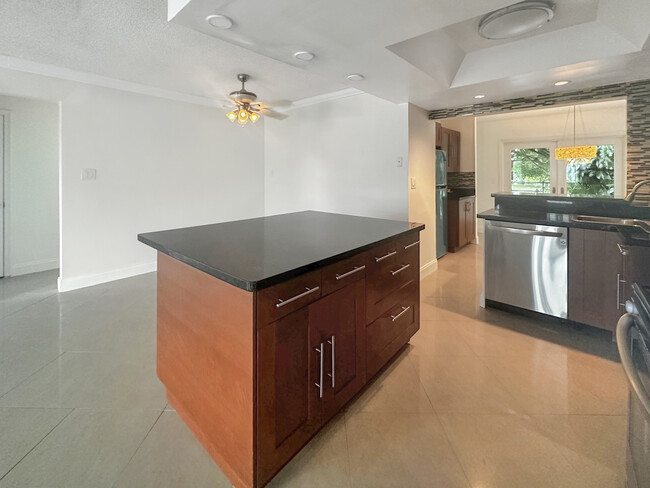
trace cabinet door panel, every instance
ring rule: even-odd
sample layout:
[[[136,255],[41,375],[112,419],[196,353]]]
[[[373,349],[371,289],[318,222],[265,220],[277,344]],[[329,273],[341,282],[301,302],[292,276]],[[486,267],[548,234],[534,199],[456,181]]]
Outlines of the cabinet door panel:
[[[623,257],[619,250],[620,236],[615,232],[571,228],[569,236],[569,319],[575,321],[610,330],[614,330],[618,319],[624,311],[617,304],[618,291],[622,291],[619,279],[623,279],[624,268]]]
[[[365,287],[363,281],[358,281],[320,300],[309,307],[310,328],[320,334],[326,352],[323,403],[323,415],[325,420],[334,415],[365,383]]]
[[[305,307],[288,315],[258,331],[257,387],[258,391],[257,418],[258,480],[262,483],[271,478],[279,468],[290,459],[321,425],[321,404],[318,394],[318,388],[313,384],[318,381],[319,355],[311,346],[313,339],[310,335],[308,309]]]

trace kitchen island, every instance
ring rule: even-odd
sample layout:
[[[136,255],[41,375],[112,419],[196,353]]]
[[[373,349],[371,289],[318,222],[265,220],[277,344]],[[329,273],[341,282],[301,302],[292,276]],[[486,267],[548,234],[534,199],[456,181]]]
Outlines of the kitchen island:
[[[158,251],[157,373],[167,389],[167,398],[235,487],[262,487],[406,344],[419,327],[419,232],[425,227],[421,224],[316,212],[303,212],[138,235],[138,239]]]

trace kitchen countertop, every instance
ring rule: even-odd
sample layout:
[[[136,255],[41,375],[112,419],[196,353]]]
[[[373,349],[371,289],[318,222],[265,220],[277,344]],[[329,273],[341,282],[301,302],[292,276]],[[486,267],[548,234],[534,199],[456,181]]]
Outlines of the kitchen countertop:
[[[392,237],[425,229],[423,224],[312,211],[294,213],[149,233],[138,234],[138,240],[165,254],[235,286],[248,291],[258,290],[281,282],[290,278],[350,256]]]
[[[459,200],[465,198],[475,197],[475,188],[453,188],[449,187],[447,194],[448,199],[455,200]]]
[[[480,213],[476,217],[488,220],[521,223],[540,225],[569,227],[608,231],[617,231],[623,239],[624,244],[633,245],[650,246],[650,235],[639,229],[631,226],[623,225],[617,225],[609,223],[599,223],[579,221],[573,220],[575,214],[546,212],[542,211],[528,210],[516,211],[512,209],[508,210],[491,209]]]

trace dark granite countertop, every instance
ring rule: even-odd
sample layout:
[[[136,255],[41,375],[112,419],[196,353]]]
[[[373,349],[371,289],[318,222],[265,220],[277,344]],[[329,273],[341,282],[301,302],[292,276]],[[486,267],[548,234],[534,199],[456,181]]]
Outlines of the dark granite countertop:
[[[453,200],[458,200],[464,198],[475,197],[475,188],[455,188],[449,187],[447,193],[448,199]]]
[[[522,223],[541,225],[580,228],[609,231],[617,231],[621,236],[625,244],[631,245],[650,246],[650,234],[645,233],[643,230],[630,226],[624,225],[616,225],[609,223],[599,223],[579,221],[574,220],[575,214],[545,212],[541,211],[527,210],[523,211],[491,209],[480,213],[476,217],[488,220]]]
[[[139,234],[138,240],[170,256],[226,282],[248,291],[258,290],[350,256],[392,237],[425,229],[423,224],[312,211],[301,212],[164,231]]]

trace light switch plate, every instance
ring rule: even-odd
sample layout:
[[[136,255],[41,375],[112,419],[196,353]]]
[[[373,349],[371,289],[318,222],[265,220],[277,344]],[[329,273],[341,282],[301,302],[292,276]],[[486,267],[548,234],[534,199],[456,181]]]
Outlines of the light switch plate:
[[[96,169],[94,168],[83,168],[82,171],[81,179],[84,181],[96,180]]]

